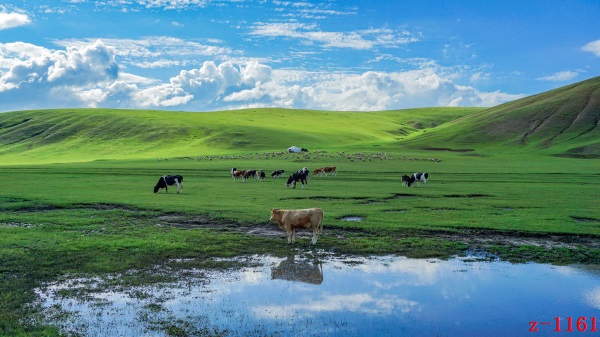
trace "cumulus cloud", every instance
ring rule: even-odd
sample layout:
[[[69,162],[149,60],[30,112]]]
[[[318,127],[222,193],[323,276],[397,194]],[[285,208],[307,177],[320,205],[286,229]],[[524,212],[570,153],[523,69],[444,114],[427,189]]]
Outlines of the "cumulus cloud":
[[[582,47],[582,50],[588,52],[590,52],[594,54],[599,57],[600,57],[600,40],[596,40],[596,41],[589,42],[589,43]]]
[[[118,78],[119,68],[114,59],[114,49],[106,46],[100,40],[84,47],[70,47],[65,50],[51,50],[24,43],[0,44],[0,63],[6,71],[0,71],[0,99],[6,104],[12,103],[17,104],[21,101],[32,100],[43,102],[77,101],[76,97],[86,97],[78,94],[79,89],[95,87],[102,83],[112,83]]]
[[[55,85],[78,86],[99,81],[115,79],[118,75],[118,67],[114,61],[114,49],[105,46],[100,40],[83,48],[72,47],[64,51],[51,51],[32,47],[23,43],[20,48],[22,61],[14,61],[9,71],[0,76],[0,91],[7,88],[17,88],[28,83],[51,83]],[[28,46],[29,50],[25,51]]]
[[[417,70],[390,73],[369,71],[361,74],[336,74],[297,72],[275,70],[271,81],[258,84],[252,88],[236,92],[224,98],[225,102],[258,102],[269,103],[279,106],[293,108],[301,107],[310,109],[371,111],[429,106],[491,106],[522,97],[522,95],[512,95],[500,93],[483,93],[470,86],[457,85],[448,78],[439,75],[433,67]]]
[[[557,72],[551,75],[538,78],[538,80],[548,81],[555,82],[567,81],[571,80],[575,78],[579,75],[579,73],[574,71],[560,71],[562,72]]]
[[[15,13],[9,13],[3,10],[0,14],[0,30],[3,30],[29,24],[31,21],[29,17],[25,14]]]
[[[179,38],[164,36],[151,36],[138,39],[118,39],[106,38],[102,40],[105,45],[113,47],[117,56],[122,64],[128,66],[146,68],[164,68],[176,66],[184,67],[190,66],[202,64],[197,61],[199,56],[209,57],[213,59],[224,59],[228,55],[236,54],[231,49],[217,45],[205,44],[193,41],[184,40]],[[80,40],[66,39],[66,40],[53,40],[56,45],[63,47],[75,46],[82,47],[94,42],[94,39],[84,39]],[[219,41],[212,41],[214,43],[218,45]]]
[[[67,46],[65,50],[52,50],[25,43],[0,44],[0,110],[67,106],[145,108],[173,108],[196,111],[268,106],[311,109],[369,111],[432,106],[491,106],[522,97],[499,92],[481,92],[473,87],[456,84],[454,75],[424,62],[419,69],[395,72],[371,71],[356,73],[313,72],[285,69],[275,69],[256,60],[227,61],[220,63],[205,61],[199,67],[181,70],[166,81],[143,77],[130,72],[124,72],[117,61],[119,51],[98,39],[90,43]]]

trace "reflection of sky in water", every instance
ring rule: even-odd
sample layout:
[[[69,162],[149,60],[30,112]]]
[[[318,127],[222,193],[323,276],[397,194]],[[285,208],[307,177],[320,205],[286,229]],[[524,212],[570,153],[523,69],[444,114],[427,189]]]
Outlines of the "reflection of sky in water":
[[[400,257],[362,258],[326,258],[320,261],[288,258],[256,257],[262,266],[223,272],[209,272],[205,277],[187,278],[175,284],[129,289],[125,292],[89,293],[87,300],[59,297],[56,291],[66,288],[68,283],[54,285],[38,292],[43,304],[47,309],[58,303],[63,309],[77,314],[65,325],[65,329],[91,336],[166,336],[147,322],[184,320],[198,327],[217,327],[234,335],[317,335],[504,336],[529,334],[529,321],[554,322],[554,317],[600,316],[600,276],[577,267],[530,264],[512,264],[501,262],[470,262],[464,259],[440,260],[409,259]],[[552,334],[554,327],[540,327],[540,334]]]

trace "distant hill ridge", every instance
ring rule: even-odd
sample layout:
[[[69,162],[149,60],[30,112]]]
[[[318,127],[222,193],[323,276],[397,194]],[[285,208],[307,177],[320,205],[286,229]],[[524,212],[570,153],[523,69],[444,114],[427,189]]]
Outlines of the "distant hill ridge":
[[[436,146],[443,144],[444,146],[499,147],[511,148],[515,150],[532,149],[569,156],[588,157],[600,157],[600,76],[591,79],[507,103],[471,114],[450,122],[426,134],[417,135],[409,142],[413,145]]]

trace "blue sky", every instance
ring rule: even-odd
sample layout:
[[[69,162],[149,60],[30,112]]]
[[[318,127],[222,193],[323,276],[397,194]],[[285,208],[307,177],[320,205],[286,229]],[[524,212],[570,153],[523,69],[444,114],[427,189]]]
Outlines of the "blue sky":
[[[395,0],[361,1],[352,0],[290,1],[254,0],[86,0],[20,1],[5,0],[0,5],[0,111],[43,108],[96,107],[206,111],[254,107],[272,107],[367,111],[436,106],[492,106],[600,75],[600,3],[596,0],[411,1]]]

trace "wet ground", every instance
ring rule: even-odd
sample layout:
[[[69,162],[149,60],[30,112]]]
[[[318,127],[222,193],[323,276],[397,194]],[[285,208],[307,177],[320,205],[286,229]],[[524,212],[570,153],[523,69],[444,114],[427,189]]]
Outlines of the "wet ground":
[[[564,248],[576,248],[580,246],[591,248],[600,248],[600,240],[593,236],[570,234],[556,234],[510,231],[492,230],[468,228],[449,231],[439,230],[407,230],[407,235],[423,237],[433,237],[439,239],[460,242],[472,247],[476,247],[484,249],[492,245],[519,246],[525,245],[541,247],[548,249],[563,247]],[[244,226],[239,224],[226,224],[222,223],[216,224],[212,221],[203,217],[189,217],[181,215],[173,214],[171,215],[164,215],[158,218],[161,224],[190,229],[197,228],[228,228],[232,230],[263,237],[278,237],[285,238],[286,234],[275,224],[267,222]],[[338,228],[330,228],[324,230],[323,236],[331,235],[341,239],[346,238],[346,234],[360,232],[360,229]],[[364,220],[362,216],[349,216],[342,219],[346,221],[357,222]],[[310,237],[312,233],[305,231],[298,231],[297,237]]]

